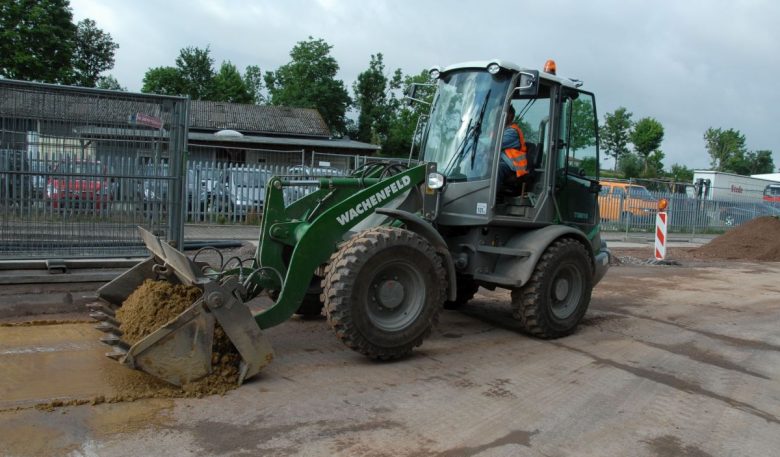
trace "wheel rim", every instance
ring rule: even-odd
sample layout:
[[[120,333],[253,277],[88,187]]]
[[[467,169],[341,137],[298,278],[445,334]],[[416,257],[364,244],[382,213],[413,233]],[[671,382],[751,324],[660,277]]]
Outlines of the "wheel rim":
[[[402,330],[412,324],[424,309],[426,293],[425,283],[421,272],[412,263],[402,260],[395,260],[386,262],[379,266],[370,281],[367,293],[367,315],[374,326],[386,331],[397,331]]]
[[[578,268],[572,264],[563,264],[556,272],[553,278],[550,290],[550,296],[551,310],[555,318],[562,320],[569,318],[576,310],[582,296],[583,277]]]

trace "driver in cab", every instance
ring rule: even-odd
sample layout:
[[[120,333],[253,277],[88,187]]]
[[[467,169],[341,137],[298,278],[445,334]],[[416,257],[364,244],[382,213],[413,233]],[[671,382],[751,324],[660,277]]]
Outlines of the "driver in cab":
[[[524,184],[527,182],[529,175],[529,165],[527,149],[523,133],[519,126],[515,122],[515,117],[516,113],[514,107],[510,104],[507,113],[501,148],[501,160],[499,166],[499,185],[501,190],[514,195],[522,193]]]

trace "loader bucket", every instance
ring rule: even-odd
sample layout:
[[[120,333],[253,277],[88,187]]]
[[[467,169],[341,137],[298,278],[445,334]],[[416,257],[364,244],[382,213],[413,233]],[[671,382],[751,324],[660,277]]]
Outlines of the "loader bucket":
[[[247,307],[240,298],[242,285],[232,275],[224,278],[206,276],[198,266],[184,254],[160,240],[149,232],[139,227],[143,239],[152,256],[99,289],[98,296],[102,302],[90,305],[91,317],[101,322],[95,327],[107,334],[100,340],[114,348],[106,355],[131,368],[140,370],[172,384],[180,386],[207,376],[212,371],[212,352],[216,323],[221,326],[226,336],[237,350],[241,358],[238,380],[239,384],[257,373],[273,359],[273,350]],[[201,288],[202,296],[176,317],[133,344],[123,341],[116,313],[128,296],[147,279],[160,279]]]

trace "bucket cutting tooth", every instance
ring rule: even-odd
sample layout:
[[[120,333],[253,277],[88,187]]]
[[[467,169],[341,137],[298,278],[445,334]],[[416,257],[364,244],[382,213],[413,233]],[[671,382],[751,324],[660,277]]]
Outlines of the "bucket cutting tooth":
[[[98,290],[99,303],[89,305],[90,316],[99,322],[96,327],[105,333],[102,342],[113,347],[113,351],[105,354],[129,368],[140,370],[169,383],[180,386],[207,376],[212,370],[212,359],[215,326],[219,325],[240,356],[239,384],[256,374],[273,359],[273,350],[248,307],[242,301],[245,291],[238,277],[231,275],[221,278],[207,276],[202,271],[202,265],[196,264],[183,253],[139,226],[140,236],[152,256],[133,267]],[[202,296],[175,317],[131,345],[123,337],[115,311],[147,280],[161,280],[197,287],[202,290]]]
[[[127,355],[127,351],[122,349],[118,347],[115,347],[113,351],[105,354],[108,357],[114,360],[119,361],[119,360]]]
[[[109,332],[109,334],[101,338],[100,337],[100,341],[108,345],[117,347],[127,352],[131,346],[121,339],[118,335]]]
[[[91,303],[86,305],[88,309],[92,312],[101,312],[115,318],[115,311],[117,308],[104,303],[94,302],[96,303]]]
[[[119,327],[120,323],[111,316],[101,311],[97,312],[93,312],[89,314],[90,317],[98,321],[102,322],[107,323],[115,327]]]
[[[94,328],[99,330],[105,333],[111,333],[115,334],[119,336],[123,335],[123,332],[119,328],[108,322],[101,322],[94,326]]]

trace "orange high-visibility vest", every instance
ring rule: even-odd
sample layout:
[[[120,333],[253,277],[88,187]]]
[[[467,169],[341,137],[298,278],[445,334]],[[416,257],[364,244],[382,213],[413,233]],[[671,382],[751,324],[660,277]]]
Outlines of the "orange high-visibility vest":
[[[520,149],[512,148],[507,148],[503,151],[511,161],[518,178],[528,174],[527,150],[522,131],[517,124],[512,124],[510,127],[516,131],[518,135],[520,144]]]

